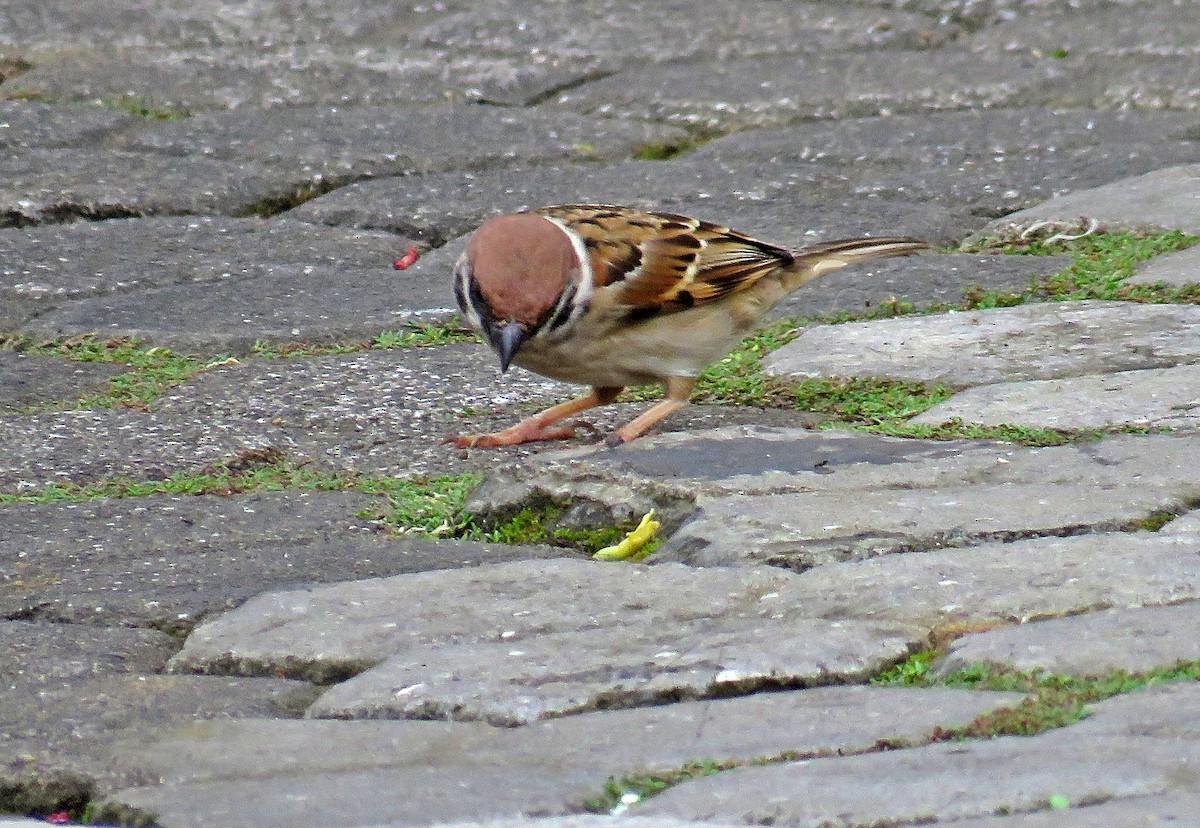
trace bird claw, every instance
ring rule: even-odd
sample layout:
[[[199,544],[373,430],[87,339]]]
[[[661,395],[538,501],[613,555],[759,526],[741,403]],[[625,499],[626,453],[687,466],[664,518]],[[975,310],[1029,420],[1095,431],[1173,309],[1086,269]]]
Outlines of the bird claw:
[[[605,447],[614,448],[624,444],[628,441],[619,432],[614,432],[607,437],[604,441]]]
[[[459,448],[489,448],[516,445],[529,442],[568,439],[575,436],[576,429],[581,426],[592,428],[591,424],[579,421],[563,425],[551,426],[540,426],[533,424],[520,423],[508,429],[489,434],[453,436],[446,438],[445,442],[450,443]]]

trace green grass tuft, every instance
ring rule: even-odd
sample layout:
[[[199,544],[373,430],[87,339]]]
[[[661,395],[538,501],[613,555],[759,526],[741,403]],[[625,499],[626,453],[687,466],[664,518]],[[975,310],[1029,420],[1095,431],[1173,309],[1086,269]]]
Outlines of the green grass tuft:
[[[1087,715],[1087,705],[1120,694],[1172,681],[1200,680],[1200,660],[1181,661],[1173,665],[1140,672],[1116,671],[1098,676],[1078,676],[1053,674],[1040,671],[1023,671],[997,665],[979,664],[970,666],[941,677],[931,676],[932,666],[943,653],[936,650],[927,650],[915,654],[876,677],[871,684],[886,686],[947,687],[1026,693],[1026,698],[1012,707],[989,711],[962,727],[936,729],[930,736],[933,741],[988,738],[1004,735],[1032,735],[1079,721]]]

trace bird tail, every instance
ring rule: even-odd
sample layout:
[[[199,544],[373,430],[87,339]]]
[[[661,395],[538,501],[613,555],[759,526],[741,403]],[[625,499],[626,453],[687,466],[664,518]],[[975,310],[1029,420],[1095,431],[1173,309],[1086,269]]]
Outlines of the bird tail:
[[[790,292],[824,274],[844,267],[879,258],[911,255],[933,249],[929,243],[910,237],[865,237],[820,243],[794,251],[794,263],[786,269],[784,276],[785,291]]]

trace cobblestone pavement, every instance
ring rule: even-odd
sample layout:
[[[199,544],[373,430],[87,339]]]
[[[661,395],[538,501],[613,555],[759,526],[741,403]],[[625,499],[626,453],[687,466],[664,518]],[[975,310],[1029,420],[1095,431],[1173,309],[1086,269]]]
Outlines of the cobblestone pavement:
[[[1186,0],[924,0],[676,2],[220,0],[6,0],[0,10],[0,780],[0,825],[40,824],[45,815],[175,828],[471,824],[571,826],[1102,826],[1200,826],[1200,348],[1200,255],[1178,231],[1200,235],[1200,4]],[[565,201],[599,201],[686,212],[789,245],[865,233],[921,235],[944,252],[834,274],[799,291],[776,312],[772,333],[654,435],[610,451],[592,431],[564,444],[462,452],[441,443],[447,433],[498,428],[572,390],[520,371],[499,378],[492,356],[453,327],[450,269],[468,231],[494,213]],[[662,542],[643,564],[594,561],[581,546],[600,529],[630,526],[655,508]],[[819,402],[850,388],[920,397],[911,411],[861,415]],[[646,405],[630,398],[595,416],[600,435]],[[390,266],[412,246],[422,255],[406,271]]]

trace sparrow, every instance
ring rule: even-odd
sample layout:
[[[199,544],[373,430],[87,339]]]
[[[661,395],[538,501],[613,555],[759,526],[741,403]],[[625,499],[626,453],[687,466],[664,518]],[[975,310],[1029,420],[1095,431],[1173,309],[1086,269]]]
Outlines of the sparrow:
[[[491,218],[475,229],[454,269],[454,292],[463,317],[497,353],[502,373],[514,364],[556,380],[592,386],[589,394],[554,406],[496,433],[448,438],[459,447],[492,447],[571,437],[580,423],[564,422],[590,408],[611,403],[626,386],[664,384],[666,397],[607,438],[610,447],[635,439],[671,413],[688,404],[697,378],[706,366],[726,355],[785,295],[826,273],[871,259],[912,254],[931,248],[925,241],[906,237],[857,238],[821,243],[795,250],[763,242],[724,226],[681,215],[616,206],[583,204],[550,206]]]

